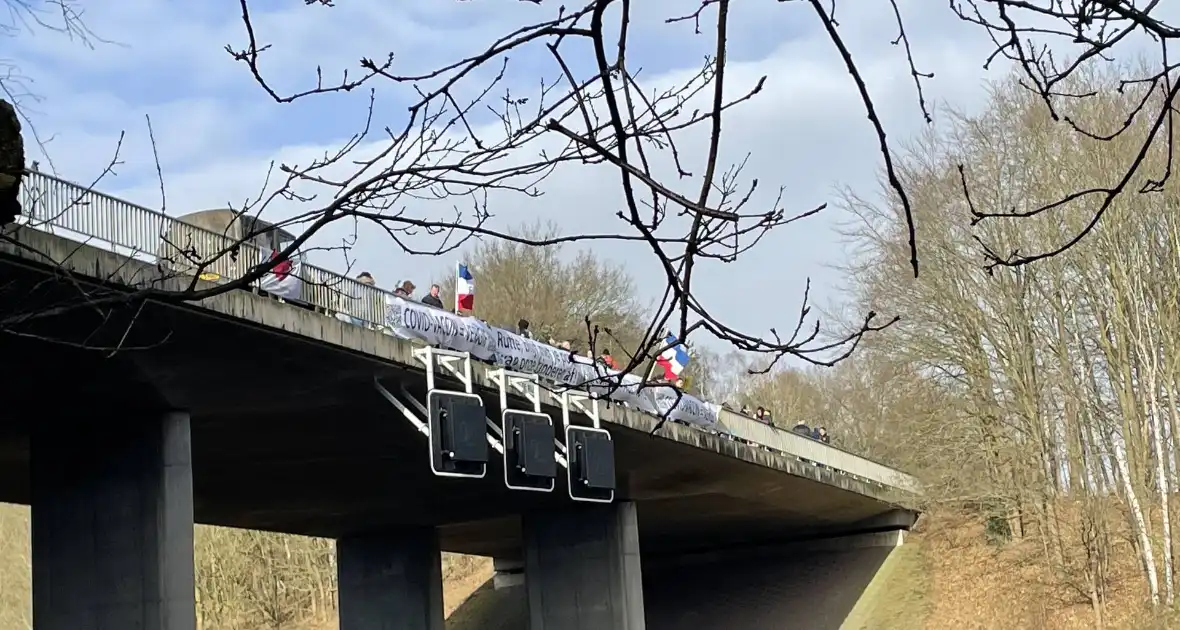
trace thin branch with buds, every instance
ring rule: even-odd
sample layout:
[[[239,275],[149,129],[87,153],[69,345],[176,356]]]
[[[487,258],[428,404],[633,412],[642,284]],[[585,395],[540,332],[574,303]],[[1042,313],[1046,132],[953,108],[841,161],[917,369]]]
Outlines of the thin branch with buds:
[[[163,234],[164,266],[191,274],[193,280],[180,292],[147,287],[124,299],[190,302],[255,284],[281,262],[311,250],[314,237],[332,223],[351,223],[355,235],[340,246],[346,257],[360,225],[374,226],[406,253],[439,256],[482,238],[506,239],[536,247],[576,241],[629,241],[643,244],[666,279],[666,288],[637,347],[619,350],[631,359],[624,372],[635,370],[663,349],[669,329],[682,341],[700,332],[749,352],[769,355],[768,367],[788,358],[827,366],[852,353],[863,336],[890,325],[869,312],[861,327],[835,340],[821,340],[819,321],[812,316],[809,284],[790,334],[751,334],[731,327],[697,297],[701,264],[735,261],[774,231],[818,214],[827,206],[788,209],[781,186],[769,205],[760,206],[760,181],[742,177],[751,154],[732,166],[722,163],[723,119],[762,92],[767,77],[738,86],[727,76],[732,1],[704,0],[690,14],[661,17],[661,26],[711,39],[713,50],[693,75],[672,86],[646,81],[631,56],[636,32],[633,0],[590,0],[572,8],[533,2],[546,18],[514,28],[455,60],[426,71],[409,72],[393,50],[374,51],[349,71],[326,72],[317,66],[307,86],[283,92],[269,79],[264,61],[274,50],[254,18],[249,0],[238,0],[244,43],[225,47],[272,102],[286,104],[337,93],[367,90],[370,99],[353,135],[339,147],[306,162],[273,164],[258,195],[233,206],[231,223],[250,226],[245,232],[199,248],[174,234]],[[618,178],[623,203],[614,211],[619,230],[532,240],[509,234],[493,226],[497,208],[541,196],[545,179],[565,167],[610,169]],[[841,34],[833,2],[805,0],[801,3],[819,24],[844,63],[878,139],[887,179],[905,210],[913,273],[918,273],[918,245],[909,199],[894,168],[886,131],[862,74]],[[922,83],[933,75],[918,71],[900,8],[891,0],[898,28],[894,44],[903,47],[923,117],[930,120]],[[274,257],[255,261],[242,258],[243,247],[273,229],[295,235]],[[537,75],[521,80],[511,59],[529,54],[551,64]],[[688,137],[706,137],[699,174],[691,172],[682,145]],[[235,262],[236,276],[218,285],[200,284],[198,277],[228,260]],[[404,113],[386,121],[391,92]],[[308,10],[332,11],[329,0],[307,0]],[[18,313],[9,324],[21,324],[36,313]],[[92,308],[96,301],[89,295],[76,308]],[[164,177],[156,165],[162,196]]]
[[[1175,98],[1180,87],[1175,75],[1178,65],[1171,61],[1171,44],[1180,39],[1180,27],[1161,17],[1161,1],[1103,0],[1033,3],[1020,0],[952,0],[950,6],[960,20],[985,29],[995,46],[986,63],[1001,59],[1010,60],[1022,77],[1021,85],[1041,101],[1053,119],[1083,138],[1109,143],[1145,129],[1138,148],[1112,175],[1108,184],[1083,187],[1031,208],[989,212],[971,204],[972,222],[1020,219],[1083,208],[1091,215],[1079,230],[1045,250],[1028,253],[1015,249],[1005,254],[985,243],[986,268],[1017,267],[1062,254],[1089,236],[1120,197],[1127,194],[1153,194],[1162,191],[1174,169]],[[1101,131],[1081,125],[1068,111],[1082,101],[1103,97],[1091,88],[1075,89],[1090,69],[1109,67],[1117,51],[1130,49],[1138,42],[1150,42],[1158,55],[1141,75],[1124,77],[1108,89],[1121,94],[1132,89],[1140,97],[1122,113],[1121,122],[1113,131]],[[965,192],[967,187],[966,165],[959,166]],[[1150,158],[1161,153],[1160,160]]]

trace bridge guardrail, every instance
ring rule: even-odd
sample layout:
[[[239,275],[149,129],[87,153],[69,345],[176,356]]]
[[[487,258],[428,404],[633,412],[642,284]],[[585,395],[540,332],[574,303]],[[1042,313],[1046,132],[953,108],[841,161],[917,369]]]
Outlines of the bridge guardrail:
[[[789,431],[776,428],[725,409],[721,410],[721,424],[735,437],[793,455],[799,458],[818,463],[860,478],[915,493],[920,491],[917,481],[911,476],[879,463]]]
[[[86,242],[99,240],[117,253],[149,261],[186,273],[198,271],[214,282],[234,280],[264,261],[264,251],[255,245],[171,217],[162,213],[41,172],[27,171],[20,192],[24,223],[29,227]],[[722,408],[719,422],[732,436],[873,482],[913,492],[920,490],[914,477],[854,454],[757,421]],[[393,293],[311,264],[301,264],[297,273],[303,282],[302,301],[328,314],[346,314],[360,324],[374,327],[384,325],[384,313]]]

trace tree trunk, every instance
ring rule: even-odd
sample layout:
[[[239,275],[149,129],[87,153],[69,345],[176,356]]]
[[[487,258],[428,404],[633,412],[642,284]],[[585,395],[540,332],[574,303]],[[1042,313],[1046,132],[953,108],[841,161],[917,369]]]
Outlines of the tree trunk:
[[[1126,450],[1116,448],[1114,452],[1115,461],[1123,484],[1123,488],[1128,505],[1137,542],[1140,548],[1140,559],[1147,580],[1150,600],[1154,606],[1160,603],[1159,583],[1152,543],[1150,539],[1148,527],[1142,506],[1133,485],[1131,473],[1127,461]]]
[[[1174,601],[1173,557],[1169,499],[1170,495],[1170,487],[1166,462],[1168,454],[1164,449],[1164,442],[1160,416],[1158,412],[1157,395],[1154,379],[1150,379],[1148,393],[1150,409],[1148,415],[1149,429],[1153,436],[1154,449],[1156,456],[1156,474],[1160,499],[1162,538],[1164,594],[1164,604],[1170,607]]]

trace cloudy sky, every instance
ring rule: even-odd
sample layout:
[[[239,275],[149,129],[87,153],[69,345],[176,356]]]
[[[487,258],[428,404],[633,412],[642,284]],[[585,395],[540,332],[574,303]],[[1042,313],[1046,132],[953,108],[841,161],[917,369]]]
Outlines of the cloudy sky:
[[[5,56],[17,62],[38,100],[22,100],[48,156],[28,137],[29,159],[67,179],[89,182],[101,172],[124,133],[119,166],[99,187],[106,192],[175,215],[206,208],[238,205],[261,190],[271,161],[302,162],[338,148],[363,122],[368,93],[316,96],[288,104],[274,103],[224,48],[243,48],[247,40],[236,0],[79,2],[94,38],[91,46],[49,31],[27,31],[5,42]],[[746,177],[759,177],[763,193],[750,207],[767,208],[780,185],[788,211],[802,211],[834,199],[833,189],[843,184],[873,194],[880,154],[854,85],[807,3],[745,0],[735,4],[730,36],[729,85],[736,94],[766,75],[764,92],[726,118],[723,151],[728,163],[750,154]],[[333,8],[290,1],[250,0],[258,41],[272,46],[262,58],[263,70],[279,91],[304,90],[314,82],[317,65],[328,78],[359,71],[357,59],[395,54],[395,71],[409,74],[472,55],[516,27],[553,16],[558,3],[509,0],[339,0]],[[839,301],[839,275],[828,269],[845,255],[834,228],[843,218],[835,209],[801,224],[778,229],[734,264],[707,264],[697,276],[698,297],[724,321],[749,333],[790,327],[805,279],[811,277],[821,302]],[[984,32],[959,23],[943,3],[901,2],[920,69],[936,75],[926,83],[928,100],[971,110],[982,102],[984,73],[981,66],[989,50]],[[840,28],[861,68],[891,138],[900,142],[924,126],[901,48],[890,44],[896,33],[888,2],[842,3]],[[554,221],[564,233],[625,232],[630,228],[615,216],[622,202],[617,175],[605,168],[561,168],[539,186],[543,196],[497,198],[492,226],[501,228],[536,219]],[[697,2],[641,2],[631,37],[631,68],[642,67],[645,86],[668,85],[696,70],[712,45],[708,37],[693,36],[691,23],[666,24],[664,18],[691,10]],[[407,276],[421,281],[440,275],[460,257],[410,257],[373,226],[363,226],[352,255],[356,269],[370,270],[384,287]],[[638,278],[645,301],[661,294],[664,278],[649,249],[635,244],[596,244],[598,253],[621,262]],[[538,45],[512,54],[506,80],[518,95],[557,72],[546,50]],[[412,93],[409,86],[376,82],[376,127],[401,128]],[[150,115],[166,194],[162,203],[146,122]],[[689,169],[700,173],[701,138],[686,138]],[[351,226],[338,226],[318,238],[321,245],[337,244]],[[678,190],[695,197],[700,181],[673,182]],[[337,254],[316,261],[342,269],[347,263]],[[486,74],[462,84],[468,95]]]

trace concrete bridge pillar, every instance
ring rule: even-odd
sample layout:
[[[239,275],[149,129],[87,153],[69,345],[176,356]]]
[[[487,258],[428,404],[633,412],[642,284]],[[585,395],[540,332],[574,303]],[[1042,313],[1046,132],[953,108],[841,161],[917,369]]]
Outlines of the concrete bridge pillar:
[[[336,547],[339,596],[339,630],[444,630],[441,560],[437,530],[432,527],[402,529],[376,534],[361,535],[338,540]]]
[[[189,416],[183,412],[130,417],[94,417],[33,436],[31,446],[33,627],[37,630],[125,629],[150,630],[196,630],[193,542],[193,496]]]
[[[588,505],[556,512],[542,512],[526,515],[523,522],[526,587],[531,630],[645,630],[642,578],[636,508],[634,503],[620,502],[613,504]]]

